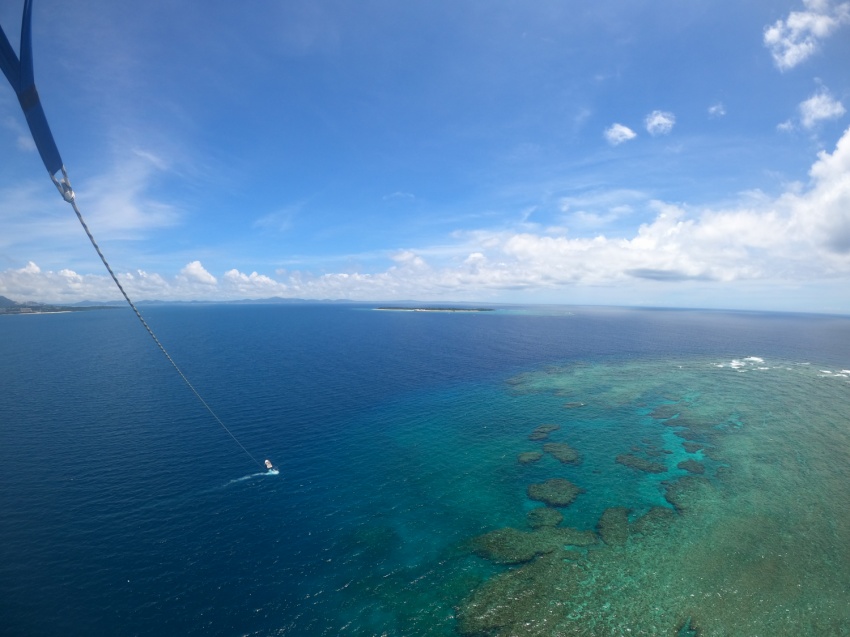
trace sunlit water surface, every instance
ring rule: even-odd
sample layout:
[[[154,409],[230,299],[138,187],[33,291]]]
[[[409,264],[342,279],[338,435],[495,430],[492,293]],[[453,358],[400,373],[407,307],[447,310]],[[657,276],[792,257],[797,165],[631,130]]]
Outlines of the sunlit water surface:
[[[257,460],[273,459],[281,473],[269,476],[241,451],[188,391],[127,310],[0,318],[0,633],[12,635],[696,635],[850,635],[850,318],[770,314],[566,308],[503,309],[481,314],[377,312],[363,306],[150,306],[144,313],[174,357],[221,418]],[[532,529],[526,515],[542,503],[529,498],[528,486],[563,477],[582,489],[557,526]],[[562,464],[543,445],[566,442],[580,457]],[[488,544],[486,533],[514,528],[513,541]],[[543,440],[528,439],[542,423],[559,426]],[[564,539],[567,527],[586,532],[581,543]],[[519,453],[541,452],[536,462],[520,463]]]

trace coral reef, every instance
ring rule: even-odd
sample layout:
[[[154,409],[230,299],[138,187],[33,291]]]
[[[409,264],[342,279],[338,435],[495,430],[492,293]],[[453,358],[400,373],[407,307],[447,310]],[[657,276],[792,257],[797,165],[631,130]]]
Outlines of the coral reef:
[[[590,530],[581,530],[570,527],[547,527],[534,532],[534,534],[539,536],[539,541],[555,545],[561,548],[565,546],[585,547],[597,543],[598,537],[596,533]]]
[[[675,520],[676,514],[672,509],[666,507],[656,506],[640,517],[631,525],[631,533],[641,535],[648,535],[653,533],[668,526]]]
[[[676,436],[689,441],[702,441],[705,437],[705,435],[697,431],[693,431],[689,429],[684,429],[676,432],[675,433]]]
[[[598,531],[604,543],[611,545],[621,545],[625,544],[629,536],[629,524],[628,517],[629,509],[625,507],[610,507],[604,511],[597,525]]]
[[[540,460],[543,456],[542,452],[536,451],[529,451],[518,454],[517,461],[521,464],[528,464],[536,462]]]
[[[695,453],[701,449],[703,449],[704,445],[692,442],[684,441],[682,445],[686,452],[691,453]]]
[[[584,490],[567,480],[560,478],[554,478],[541,483],[537,483],[529,485],[527,491],[528,497],[533,500],[540,501],[550,506],[567,506],[573,502],[578,495],[584,491]]]
[[[558,550],[542,556],[530,563],[495,576],[474,591],[457,609],[457,629],[460,634],[469,636],[487,634],[493,634],[496,630],[505,635],[534,634],[552,634],[562,615],[568,611],[553,609],[549,595],[540,595],[539,591],[557,591],[559,599],[568,600],[579,590],[579,584],[586,574],[577,564],[564,560],[570,557],[568,551]]]
[[[723,460],[721,456],[719,451],[715,448],[705,448],[703,451],[704,455],[711,460],[718,462],[722,462]]]
[[[698,474],[702,474],[705,472],[705,468],[703,464],[692,459],[688,459],[679,463],[678,463],[677,467],[685,470],[691,473]]]
[[[680,513],[687,513],[698,499],[698,492],[706,488],[711,488],[711,484],[706,478],[688,475],[674,481],[665,483],[666,487],[665,498]]]
[[[661,473],[667,471],[667,469],[663,464],[635,456],[632,454],[622,454],[617,456],[616,461],[617,463],[648,473]]]
[[[560,429],[560,425],[545,424],[543,425],[537,426],[529,436],[529,440],[535,441],[547,439],[550,433],[559,429]]]
[[[547,553],[558,548],[541,540],[534,532],[523,531],[512,528],[501,528],[477,537],[472,540],[472,549],[479,556],[501,564],[515,564],[529,561],[539,554]]]
[[[544,452],[549,453],[562,463],[569,464],[577,464],[581,462],[581,458],[578,452],[565,443],[551,442],[543,445]]]
[[[555,509],[548,507],[537,507],[529,512],[526,519],[529,526],[534,529],[538,529],[546,527],[557,527],[563,520],[563,516],[561,512]]]
[[[668,404],[664,405],[660,405],[653,410],[650,415],[654,419],[664,420],[675,417],[681,410],[681,406],[674,404]]]
[[[596,535],[591,531],[582,531],[572,528],[561,528],[547,527],[533,531],[524,531],[508,527],[495,530],[472,539],[472,550],[479,556],[501,564],[517,564],[530,561],[537,556],[563,549],[566,545],[579,546],[587,546],[597,541]]]

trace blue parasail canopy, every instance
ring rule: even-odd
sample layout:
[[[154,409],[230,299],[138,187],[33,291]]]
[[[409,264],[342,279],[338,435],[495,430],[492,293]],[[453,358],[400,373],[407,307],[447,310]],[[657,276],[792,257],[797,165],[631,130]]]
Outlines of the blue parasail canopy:
[[[20,43],[20,60],[15,53],[0,25],[0,67],[16,94],[23,111],[34,141],[45,167],[52,178],[62,169],[63,163],[46,118],[34,81],[32,51],[31,24],[32,0],[25,0],[23,14]]]

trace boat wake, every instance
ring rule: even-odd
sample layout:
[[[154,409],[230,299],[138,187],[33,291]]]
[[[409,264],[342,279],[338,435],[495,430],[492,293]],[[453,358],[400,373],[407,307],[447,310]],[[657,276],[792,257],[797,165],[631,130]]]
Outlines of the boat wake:
[[[224,484],[222,488],[225,488],[233,484],[261,477],[276,476],[280,473],[278,469],[272,468],[267,471],[250,474],[242,477],[231,480],[225,484]]]

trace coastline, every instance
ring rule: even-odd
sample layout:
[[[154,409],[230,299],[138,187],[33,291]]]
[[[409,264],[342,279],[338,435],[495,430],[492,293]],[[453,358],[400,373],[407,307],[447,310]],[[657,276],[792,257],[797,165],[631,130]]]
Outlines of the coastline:
[[[374,308],[377,311],[421,312],[435,312],[458,313],[470,313],[491,312],[496,311],[492,308],[470,308],[426,307],[400,307],[386,306]]]

